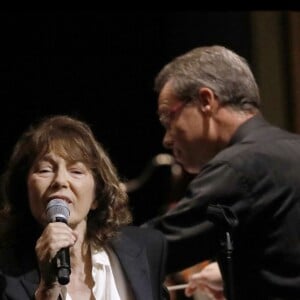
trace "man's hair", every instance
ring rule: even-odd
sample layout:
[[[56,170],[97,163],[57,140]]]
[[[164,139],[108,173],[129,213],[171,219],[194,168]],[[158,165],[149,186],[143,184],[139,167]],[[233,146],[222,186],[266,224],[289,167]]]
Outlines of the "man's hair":
[[[237,110],[251,110],[260,108],[260,99],[258,86],[251,70],[246,60],[232,51],[222,46],[214,45],[215,46],[199,47],[194,49],[184,54],[177,57],[163,67],[156,77],[154,88],[158,94],[166,83],[170,82],[175,93],[182,101],[191,101],[198,97],[199,88],[204,87],[210,88],[218,98],[219,102],[224,105],[228,105]]]

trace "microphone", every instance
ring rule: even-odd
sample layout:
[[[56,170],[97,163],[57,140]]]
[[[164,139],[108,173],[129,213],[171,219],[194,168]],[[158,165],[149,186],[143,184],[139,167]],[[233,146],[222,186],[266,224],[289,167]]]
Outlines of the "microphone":
[[[58,282],[63,285],[68,284],[70,279],[69,277],[71,273],[70,263],[69,248],[61,248],[57,253],[54,259],[56,265]],[[70,213],[67,203],[61,199],[52,199],[48,204],[46,210],[47,216],[49,222],[62,222],[67,223]]]

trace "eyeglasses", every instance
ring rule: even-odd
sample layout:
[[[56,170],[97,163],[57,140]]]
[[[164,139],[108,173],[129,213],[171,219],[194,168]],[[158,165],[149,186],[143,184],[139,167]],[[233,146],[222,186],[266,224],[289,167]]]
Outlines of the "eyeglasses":
[[[163,127],[167,129],[168,128],[169,128],[172,121],[175,117],[184,107],[188,102],[185,102],[181,101],[170,108],[168,112],[163,113],[159,116],[159,120]]]

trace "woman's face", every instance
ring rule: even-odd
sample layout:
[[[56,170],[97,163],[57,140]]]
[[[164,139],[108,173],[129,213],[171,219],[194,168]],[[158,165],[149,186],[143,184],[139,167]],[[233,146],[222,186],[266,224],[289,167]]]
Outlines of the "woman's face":
[[[85,222],[88,212],[97,207],[97,203],[95,200],[95,182],[91,170],[83,163],[79,161],[75,162],[70,162],[50,151],[34,163],[29,172],[27,180],[28,196],[30,209],[33,216],[41,225],[45,226],[48,222],[46,212],[47,203],[52,199],[61,199],[67,202],[70,212],[70,216],[67,223],[74,228],[81,222]]]

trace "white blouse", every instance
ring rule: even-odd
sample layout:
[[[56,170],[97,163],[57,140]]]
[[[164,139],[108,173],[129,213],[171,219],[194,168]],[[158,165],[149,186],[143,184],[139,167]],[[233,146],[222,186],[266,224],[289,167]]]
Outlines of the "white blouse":
[[[95,283],[92,290],[94,296],[96,300],[132,300],[134,299],[132,291],[130,286],[125,276],[118,259],[115,254],[111,249],[107,248],[96,249],[95,247],[91,246],[92,268],[92,276]],[[68,294],[66,285],[62,289],[63,297],[61,297],[65,300],[72,300],[71,296]]]

